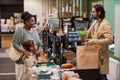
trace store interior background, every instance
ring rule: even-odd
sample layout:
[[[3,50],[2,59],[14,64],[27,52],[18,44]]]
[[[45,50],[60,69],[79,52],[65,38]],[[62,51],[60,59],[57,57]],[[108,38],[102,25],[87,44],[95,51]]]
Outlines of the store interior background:
[[[117,35],[120,35],[119,31],[118,33],[120,27],[116,25],[120,25],[120,23],[115,20],[117,17],[120,22],[120,17],[117,16],[120,16],[115,14],[116,10],[116,5],[120,6],[120,2],[120,0],[71,0],[76,2],[77,5],[79,10],[74,13],[74,11],[72,15],[72,16],[70,14],[66,14],[61,12],[63,6],[64,8],[65,6],[65,1],[68,1],[66,0],[0,0],[0,19],[4,19],[3,18],[7,19],[14,15],[14,13],[21,13],[25,11],[28,11],[37,17],[36,18],[37,23],[39,22],[42,27],[42,25],[45,19],[48,19],[48,14],[49,16],[52,12],[53,18],[71,18],[69,17],[76,16],[84,16],[89,21],[90,12],[92,4],[97,3],[101,3],[101,1],[103,6],[104,6],[106,13],[106,18],[109,22],[112,28],[112,31],[115,38],[116,49],[115,52],[110,58],[110,72],[109,76],[110,80],[118,80],[120,79],[119,75],[120,77],[120,45],[119,41],[120,37]],[[12,40],[13,34],[13,32],[8,32],[8,33],[0,31],[0,39],[1,37],[0,46],[2,48],[7,48],[10,44]],[[80,2],[80,4],[77,4],[77,2]],[[120,8],[119,6],[119,10],[120,10]],[[62,25],[58,26],[61,27],[61,26]],[[113,56],[114,54],[114,57],[111,57]],[[116,28],[114,27],[117,26]],[[116,59],[117,57],[117,61]],[[86,5],[83,5],[84,4]]]
[[[57,1],[59,0],[26,0],[22,1],[24,0],[18,0],[20,1],[16,0],[11,0],[13,1],[7,0],[3,0],[5,1],[0,1],[0,9],[1,13],[0,11],[1,18],[2,16],[3,11],[2,10],[5,10],[5,7],[9,7],[10,9],[9,5],[10,7],[11,5],[14,6],[14,10],[13,10],[12,6],[11,8],[12,8],[11,10],[18,12],[27,11],[28,11],[36,15],[37,15],[37,20],[38,22],[42,22],[43,18],[45,18],[45,14],[43,17],[43,13],[46,13],[46,17],[51,11],[52,7],[52,3],[52,2]],[[86,0],[88,5],[87,6],[87,10],[88,10],[87,12],[89,13],[91,8],[92,2],[101,1],[102,1],[102,3],[106,11],[106,20],[107,18],[113,28],[113,34],[114,32],[114,24],[115,10],[115,6],[116,4],[120,4],[120,1],[118,0]],[[48,4],[48,1],[49,1],[49,4],[51,1],[51,5],[50,3],[49,6],[51,6],[51,7],[48,8],[47,4]],[[16,7],[20,7],[22,8],[18,8]],[[6,15],[8,18],[10,17]],[[16,11],[16,9],[17,8],[17,10],[19,11]],[[46,1],[46,5],[45,3]],[[81,11],[80,13],[82,13]],[[112,10],[109,10],[110,9]],[[112,17],[109,17],[110,16]]]

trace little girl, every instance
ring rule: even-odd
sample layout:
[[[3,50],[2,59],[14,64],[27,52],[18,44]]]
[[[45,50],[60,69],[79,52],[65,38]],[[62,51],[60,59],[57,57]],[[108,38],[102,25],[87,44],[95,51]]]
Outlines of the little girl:
[[[38,61],[37,61],[36,57],[35,53],[36,53],[37,46],[35,42],[33,40],[29,40],[24,42],[23,41],[22,45],[24,49],[30,53],[29,57],[27,58],[24,56],[22,59],[24,63],[24,69],[23,73],[24,71],[23,76],[23,80],[29,80],[29,77],[28,68],[30,68],[37,65],[35,64],[38,62],[48,62],[47,61],[47,59],[44,55],[43,50],[41,47],[40,50],[39,56],[36,56],[38,57]]]
[[[22,45],[24,49],[30,53],[29,57],[27,59],[24,55],[22,59],[24,63],[24,67],[23,76],[23,80],[29,80],[28,68],[30,68],[36,65],[37,62],[35,54],[37,47],[36,43],[32,40],[30,40],[23,42]]]

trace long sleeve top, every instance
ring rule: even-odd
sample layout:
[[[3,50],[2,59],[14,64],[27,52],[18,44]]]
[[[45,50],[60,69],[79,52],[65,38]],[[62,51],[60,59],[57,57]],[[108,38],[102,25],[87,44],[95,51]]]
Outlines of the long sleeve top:
[[[32,40],[36,42],[38,49],[41,45],[41,39],[40,41],[39,36],[35,28],[31,28],[33,29],[33,32],[28,32],[26,29],[22,28],[18,28],[15,32],[13,38],[13,47],[18,50],[20,43],[28,40]],[[23,30],[23,31],[22,32],[22,30]],[[22,34],[23,34],[23,35],[22,36]]]

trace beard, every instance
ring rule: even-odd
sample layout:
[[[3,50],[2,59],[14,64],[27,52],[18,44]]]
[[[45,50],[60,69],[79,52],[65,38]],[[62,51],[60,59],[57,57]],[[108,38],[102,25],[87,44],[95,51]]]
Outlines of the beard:
[[[99,16],[97,13],[96,15],[92,15],[93,19],[98,20]]]
[[[93,16],[93,19],[98,20],[98,16]]]

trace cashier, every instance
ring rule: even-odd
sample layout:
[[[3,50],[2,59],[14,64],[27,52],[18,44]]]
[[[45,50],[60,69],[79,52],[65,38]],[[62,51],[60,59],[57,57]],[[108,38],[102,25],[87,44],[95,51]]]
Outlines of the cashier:
[[[101,79],[99,80],[107,80],[107,75],[109,72],[109,57],[108,48],[111,43],[112,45],[113,39],[112,34],[112,30],[110,25],[109,23],[105,18],[105,11],[102,5],[98,4],[97,4],[93,6],[92,9],[92,15],[95,20],[94,21],[91,25],[88,31],[87,30],[87,34],[86,36],[87,42],[84,44],[89,45],[99,45],[100,47],[99,52],[98,50],[99,54],[99,63],[100,73],[100,77]]]

